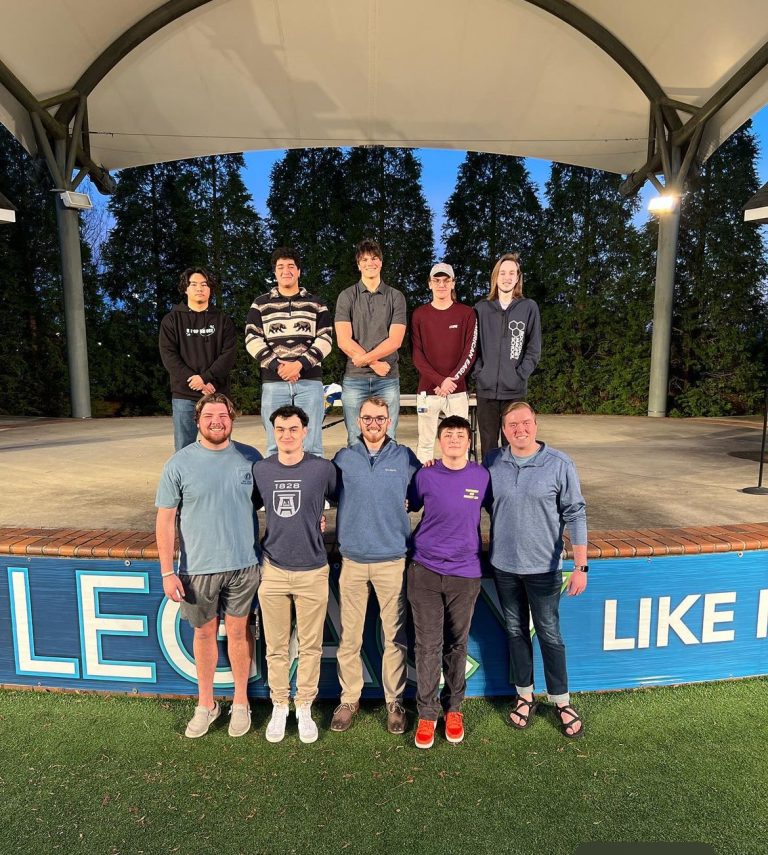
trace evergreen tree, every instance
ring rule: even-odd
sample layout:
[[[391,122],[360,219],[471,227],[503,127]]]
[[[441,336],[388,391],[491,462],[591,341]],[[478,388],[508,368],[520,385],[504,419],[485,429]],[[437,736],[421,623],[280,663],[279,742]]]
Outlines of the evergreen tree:
[[[346,160],[347,182],[350,206],[347,222],[347,253],[350,275],[347,285],[360,277],[354,262],[353,246],[362,239],[370,236],[380,242],[384,256],[383,280],[405,294],[409,312],[429,298],[427,279],[434,256],[432,218],[421,184],[421,165],[412,150],[377,146],[351,148]],[[410,339],[407,335],[400,353],[401,388],[406,392],[416,391],[417,376],[410,357]]]
[[[457,278],[457,292],[460,300],[471,305],[489,294],[491,269],[501,255],[510,251],[519,251],[524,272],[526,294],[535,298],[536,284],[537,236],[541,220],[541,207],[533,184],[522,158],[496,154],[468,152],[459,170],[455,189],[445,206],[445,220],[443,232],[447,260],[454,268]]]
[[[201,265],[209,268],[220,283],[213,301],[230,314],[238,328],[244,327],[245,313],[253,296],[261,290],[266,274],[263,223],[252,208],[240,174],[243,163],[242,155],[226,155],[140,167],[123,171],[109,208],[115,222],[103,249],[105,291],[111,303],[104,336],[113,358],[107,395],[121,403],[121,413],[145,413],[168,409],[168,378],[159,358],[157,343],[160,319],[179,301],[178,280],[185,267]],[[258,388],[242,346],[232,384],[237,406],[251,410]]]
[[[549,411],[640,413],[647,402],[648,354],[649,337],[645,329],[653,314],[649,298],[649,278],[640,276],[640,242],[632,220],[638,201],[619,196],[620,176],[595,170],[553,163],[546,189],[548,204],[541,229],[540,284],[538,295],[542,313],[543,347],[539,370],[533,379],[531,397]]]
[[[757,144],[749,122],[730,137],[703,166],[693,188],[683,196],[678,251],[670,381],[671,413],[706,416],[755,412],[759,407],[766,370],[764,333],[766,305],[764,282],[768,271],[760,229],[743,221],[741,206],[759,189],[755,167]],[[655,241],[656,227],[650,230]]]
[[[332,312],[339,292],[349,284],[348,261],[349,253],[345,244],[345,222],[349,207],[345,179],[345,156],[340,148],[288,150],[280,161],[273,167],[270,178],[270,191],[267,202],[273,249],[279,246],[289,246],[297,250],[301,258],[301,286],[324,298]],[[325,382],[339,380],[343,372],[345,356],[335,348],[323,364]]]

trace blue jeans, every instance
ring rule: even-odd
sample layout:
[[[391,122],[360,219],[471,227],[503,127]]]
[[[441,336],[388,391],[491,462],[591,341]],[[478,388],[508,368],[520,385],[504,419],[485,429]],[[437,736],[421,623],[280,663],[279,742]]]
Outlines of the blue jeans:
[[[324,400],[323,385],[320,380],[300,380],[294,383],[280,381],[262,383],[261,414],[267,438],[266,456],[274,455],[277,451],[274,435],[273,425],[269,420],[270,415],[278,408],[285,405],[292,405],[302,408],[309,418],[308,433],[304,446],[306,452],[323,457],[322,428],[324,416]]]
[[[384,399],[388,405],[391,424],[387,432],[391,438],[395,440],[400,406],[400,387],[399,378],[380,377],[373,375],[369,377],[353,377],[345,376],[342,381],[342,403],[348,438],[348,446],[352,445],[358,438],[360,434],[360,429],[357,421],[362,404],[368,398],[372,396],[378,396]]]
[[[175,452],[197,441],[198,430],[194,417],[196,402],[188,399],[172,398],[172,417],[173,423]]]
[[[558,571],[536,574],[518,574],[503,572],[493,568],[507,633],[512,674],[517,694],[531,694],[534,687],[532,641],[529,620],[529,612],[539,642],[544,668],[546,685],[550,701],[560,705],[569,703],[565,648],[559,626],[559,606],[562,584],[562,573]]]

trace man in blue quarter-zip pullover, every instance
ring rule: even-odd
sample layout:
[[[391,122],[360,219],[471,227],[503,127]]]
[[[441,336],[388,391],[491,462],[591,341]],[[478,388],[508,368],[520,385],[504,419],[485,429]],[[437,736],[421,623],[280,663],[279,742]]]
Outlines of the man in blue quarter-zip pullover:
[[[518,698],[509,715],[509,723],[518,730],[528,727],[535,709],[531,634],[529,628],[529,609],[540,646],[549,700],[555,704],[563,734],[569,738],[581,737],[584,731],[581,719],[571,704],[568,689],[565,650],[559,627],[559,603],[562,587],[563,531],[568,526],[575,566],[567,584],[568,595],[579,595],[587,586],[587,524],[585,504],[575,466],[568,456],[537,441],[536,414],[526,402],[516,402],[507,406],[502,417],[502,429],[509,445],[502,450],[496,449],[483,461],[491,475],[492,501],[490,554],[508,637],[511,667]]]
[[[342,732],[348,730],[358,709],[363,680],[360,654],[369,590],[373,587],[379,604],[384,640],[382,663],[382,680],[387,708],[387,726],[390,733],[401,734],[406,730],[406,715],[401,701],[406,685],[406,603],[404,587],[405,558],[411,528],[406,506],[407,489],[411,478],[420,466],[414,453],[386,435],[391,422],[387,400],[374,396],[363,401],[357,422],[361,432],[357,441],[337,453],[333,461],[339,473],[339,502],[337,516],[337,537],[343,561],[340,578],[340,612],[342,631],[337,660],[341,698],[332,718],[331,731]]]

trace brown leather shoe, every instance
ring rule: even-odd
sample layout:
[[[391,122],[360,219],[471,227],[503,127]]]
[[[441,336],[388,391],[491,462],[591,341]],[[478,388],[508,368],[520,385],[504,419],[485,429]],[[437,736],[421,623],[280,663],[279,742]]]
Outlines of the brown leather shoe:
[[[353,718],[359,709],[359,701],[352,704],[341,702],[334,711],[333,717],[330,726],[330,731],[341,732],[345,732],[350,728]]]
[[[387,715],[387,728],[390,733],[395,734],[402,734],[406,731],[407,719],[406,712],[402,705],[396,701],[387,704],[388,717]]]

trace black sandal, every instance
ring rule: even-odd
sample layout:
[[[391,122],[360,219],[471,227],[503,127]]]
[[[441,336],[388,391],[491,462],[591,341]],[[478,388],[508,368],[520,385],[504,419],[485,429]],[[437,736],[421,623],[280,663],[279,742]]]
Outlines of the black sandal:
[[[564,705],[555,705],[556,714],[560,720],[560,727],[561,731],[566,738],[573,739],[577,739],[583,737],[584,733],[584,727],[582,719],[576,711],[570,704]],[[569,733],[568,729],[572,727],[581,721],[582,725],[578,731]],[[564,715],[568,715],[571,718],[566,722],[564,719]]]
[[[532,723],[530,719],[538,707],[538,703],[533,700],[528,701],[519,696],[514,706],[510,711],[507,720],[510,725],[517,729],[525,729]],[[512,719],[512,715],[516,715],[523,723],[517,723]],[[529,708],[527,713],[521,712],[521,708],[526,706]]]

